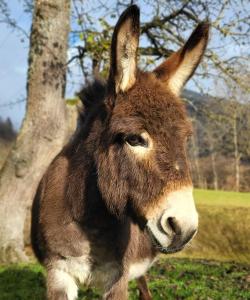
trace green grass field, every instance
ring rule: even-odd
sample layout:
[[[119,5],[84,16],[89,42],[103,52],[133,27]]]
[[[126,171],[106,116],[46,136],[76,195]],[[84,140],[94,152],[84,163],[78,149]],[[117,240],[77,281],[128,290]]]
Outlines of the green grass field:
[[[233,207],[231,206],[250,208],[250,193],[229,192],[227,191],[217,191],[209,190],[195,189],[194,192],[194,197],[197,204],[198,205],[209,205],[216,206]]]
[[[202,190],[195,190],[194,194],[199,214],[199,232],[191,244],[187,249],[178,254],[169,256],[162,256],[150,271],[148,275],[150,288],[154,300],[180,300],[184,299],[191,300],[229,300],[250,299],[250,244],[249,240],[250,232],[250,193],[240,193]],[[45,299],[45,279],[44,270],[37,264],[0,266],[0,300],[40,300]],[[99,299],[98,294],[89,289],[80,291],[78,299],[85,300]],[[134,281],[130,285],[130,300],[138,300],[138,292]]]

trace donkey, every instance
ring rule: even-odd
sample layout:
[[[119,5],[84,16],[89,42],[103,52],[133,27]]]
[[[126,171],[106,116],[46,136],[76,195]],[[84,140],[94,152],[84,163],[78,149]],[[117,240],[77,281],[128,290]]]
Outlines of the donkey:
[[[101,289],[104,300],[128,300],[128,282],[133,279],[137,279],[141,300],[152,299],[146,285],[144,275],[150,267],[158,254],[180,251],[190,241],[197,231],[198,217],[192,194],[192,186],[185,147],[187,138],[192,132],[184,107],[179,97],[183,86],[193,74],[203,55],[207,43],[209,27],[207,23],[200,23],[184,46],[151,72],[143,72],[137,69],[137,54],[140,27],[139,20],[139,8],[133,5],[124,11],[115,27],[112,39],[110,71],[107,84],[96,80],[80,93],[85,108],[81,115],[79,127],[73,137],[51,164],[40,182],[32,208],[32,245],[37,258],[47,268],[47,292],[49,300],[72,300],[77,298],[78,284],[93,285]]]

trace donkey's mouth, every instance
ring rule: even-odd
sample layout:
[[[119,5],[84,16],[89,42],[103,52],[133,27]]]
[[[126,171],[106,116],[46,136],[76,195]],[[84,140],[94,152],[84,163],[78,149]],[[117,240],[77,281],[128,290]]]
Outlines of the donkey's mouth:
[[[173,245],[173,241],[171,241],[168,247],[163,247],[154,235],[151,230],[147,225],[146,228],[146,229],[148,233],[153,245],[156,250],[164,254],[168,254],[175,253],[180,251],[185,247],[183,246],[176,247]]]

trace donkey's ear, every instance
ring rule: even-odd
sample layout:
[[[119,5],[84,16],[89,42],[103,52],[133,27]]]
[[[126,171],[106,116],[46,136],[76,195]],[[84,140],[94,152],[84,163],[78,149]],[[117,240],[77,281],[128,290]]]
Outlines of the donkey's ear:
[[[114,93],[118,93],[120,91],[126,91],[131,88],[134,84],[136,80],[137,62],[137,50],[139,41],[140,25],[139,20],[140,14],[139,9],[136,5],[132,5],[123,12],[118,21],[115,27],[112,39],[111,50],[111,61],[109,79],[109,87]]]
[[[193,32],[183,48],[178,51],[174,53],[164,62],[158,67],[154,71],[157,77],[163,81],[167,83],[168,87],[177,95],[179,95],[185,83],[190,79],[201,60],[206,48],[207,43],[209,34],[209,24],[204,22],[199,24]]]

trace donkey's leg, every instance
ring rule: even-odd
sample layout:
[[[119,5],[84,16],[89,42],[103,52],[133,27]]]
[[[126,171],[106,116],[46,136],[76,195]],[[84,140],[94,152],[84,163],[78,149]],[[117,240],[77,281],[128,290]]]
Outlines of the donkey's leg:
[[[152,300],[152,297],[147,285],[146,277],[144,276],[139,277],[136,281],[137,281],[137,285],[140,293],[139,296],[139,300]]]
[[[127,300],[128,298],[128,282],[127,278],[123,277],[122,277],[115,282],[106,292],[103,297],[103,300]]]
[[[75,300],[77,297],[78,292],[78,288],[73,278],[67,273],[61,270],[57,269],[52,269],[48,271],[47,282],[47,290],[48,300]]]

